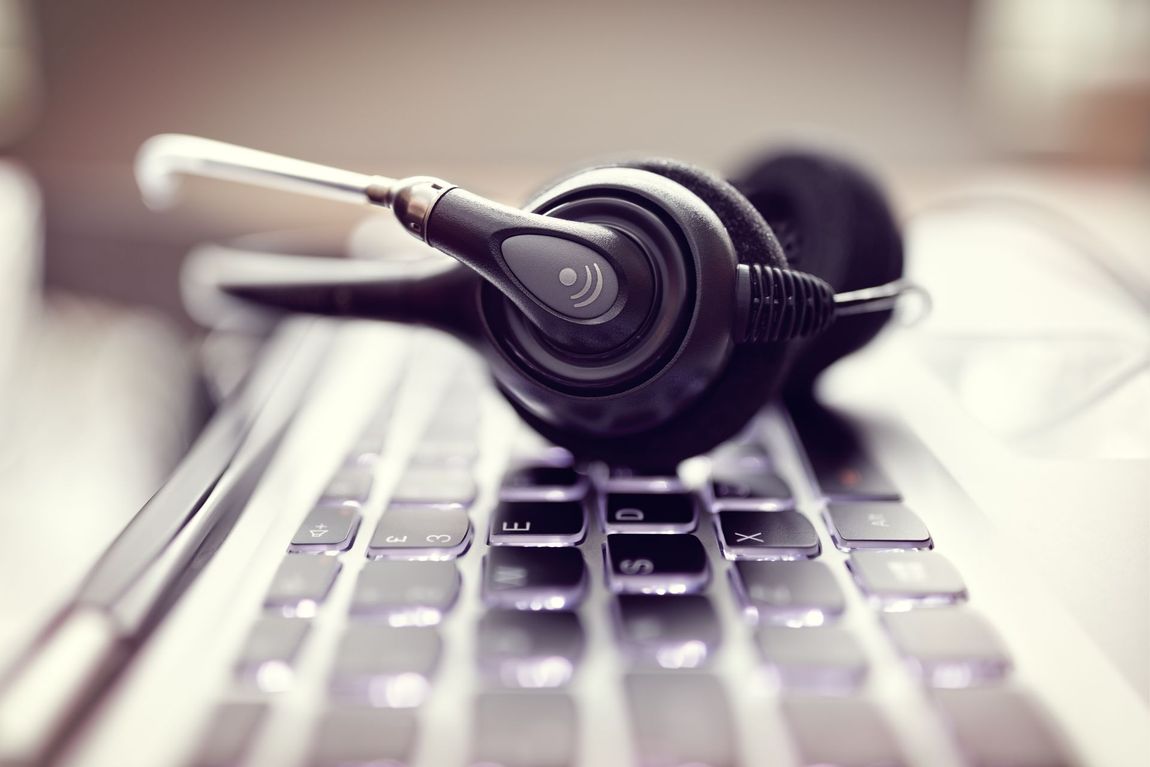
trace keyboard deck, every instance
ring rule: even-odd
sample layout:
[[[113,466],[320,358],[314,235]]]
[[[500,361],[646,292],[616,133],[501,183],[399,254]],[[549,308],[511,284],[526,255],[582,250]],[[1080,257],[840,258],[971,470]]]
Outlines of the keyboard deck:
[[[666,476],[643,476],[622,467],[575,464],[566,451],[542,443],[514,421],[472,359],[456,352],[409,360],[350,442],[321,492],[300,505],[293,534],[277,543],[282,557],[250,619],[213,713],[205,719],[187,765],[284,764],[270,740],[294,737],[293,763],[312,765],[503,765],[507,767],[730,765],[1071,764],[1056,726],[1013,676],[1013,657],[931,530],[930,510],[909,507],[845,421],[809,405],[770,408],[738,439]],[[397,418],[418,425],[411,439],[395,440]],[[890,700],[914,717],[893,716]]]

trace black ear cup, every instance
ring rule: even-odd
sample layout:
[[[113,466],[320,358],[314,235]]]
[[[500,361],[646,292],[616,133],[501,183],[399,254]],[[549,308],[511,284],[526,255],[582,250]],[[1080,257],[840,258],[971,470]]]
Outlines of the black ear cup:
[[[792,267],[821,277],[839,293],[879,285],[899,279],[903,273],[903,244],[893,213],[879,188],[860,170],[841,160],[811,153],[791,152],[772,156],[751,165],[748,171],[732,181],[777,235]],[[890,310],[842,317],[820,336],[794,344],[785,389],[793,393],[809,390],[814,379],[827,365],[867,344],[891,318]]]
[[[784,377],[787,357],[785,343],[740,345],[735,347],[723,370],[717,374],[704,392],[670,419],[642,433],[608,438],[578,437],[543,421],[517,406],[524,418],[545,436],[581,453],[647,470],[670,471],[682,457],[706,451],[735,435],[779,388]],[[762,217],[732,185],[711,173],[685,163],[660,159],[625,163],[621,166],[651,172],[676,182],[702,200],[717,216],[731,240],[739,262],[786,266],[787,262],[782,247]],[[714,307],[714,312],[733,311],[733,307]]]

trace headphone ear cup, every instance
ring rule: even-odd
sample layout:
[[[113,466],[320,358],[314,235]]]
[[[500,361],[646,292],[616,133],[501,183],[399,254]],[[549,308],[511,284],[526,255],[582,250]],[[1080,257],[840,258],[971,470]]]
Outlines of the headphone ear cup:
[[[842,160],[814,153],[790,152],[762,159],[733,182],[778,236],[791,266],[824,279],[839,293],[883,284],[901,278],[904,269],[903,244],[893,213],[878,186],[857,168]],[[790,370],[785,386],[788,392],[808,391],[817,375],[833,362],[867,344],[891,318],[890,310],[844,317],[819,336],[793,345]]]
[[[705,452],[738,433],[772,396],[778,393],[784,378],[788,345],[783,343],[736,345],[725,367],[698,398],[669,420],[640,434],[615,436],[608,438],[575,438],[536,417],[511,400],[523,418],[545,437],[571,448],[578,454],[586,454],[634,467],[658,472],[672,471],[683,457]],[[685,163],[660,158],[623,163],[619,166],[655,173],[676,182],[701,199],[716,214],[730,238],[739,262],[785,267],[787,263],[782,247],[760,214],[732,185],[712,173]]]

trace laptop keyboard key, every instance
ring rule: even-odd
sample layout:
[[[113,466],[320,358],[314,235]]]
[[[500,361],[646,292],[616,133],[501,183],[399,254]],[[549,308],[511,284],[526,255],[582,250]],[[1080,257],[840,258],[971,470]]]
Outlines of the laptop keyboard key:
[[[508,472],[503,479],[500,492],[501,500],[535,500],[576,501],[581,500],[587,495],[589,484],[588,479],[570,466],[536,464],[521,464]]]
[[[888,502],[866,502],[847,504],[830,503],[826,514],[833,538],[837,547],[844,551],[865,548],[888,549],[930,549],[933,545],[931,537],[926,527],[916,514],[900,503]]]
[[[314,615],[318,606],[326,597],[331,588],[340,569],[340,562],[334,557],[313,557],[297,554],[289,554],[284,559],[274,576],[265,601],[266,607],[280,610],[285,615],[291,617],[310,617]]]
[[[246,702],[229,702],[218,705],[214,710],[204,731],[203,738],[195,755],[189,763],[193,767],[233,767],[243,764],[259,731],[268,715],[269,707],[266,703]]]
[[[475,699],[472,764],[487,767],[574,767],[578,760],[578,725],[575,704],[569,696],[560,692],[526,692],[511,691],[481,693]]]
[[[351,546],[360,523],[359,510],[353,506],[318,506],[309,513],[293,537],[289,550],[298,553],[317,553],[343,551]]]
[[[373,467],[352,465],[341,468],[334,474],[324,491],[321,498],[321,503],[334,504],[346,503],[360,505],[367,501],[373,484],[374,471]]]
[[[613,492],[606,495],[604,514],[604,526],[607,533],[684,533],[693,531],[697,525],[697,508],[695,497],[689,493],[631,493]]]
[[[630,534],[613,534],[607,536],[605,549],[608,569],[607,575],[609,586],[618,593],[664,594],[682,594],[700,590],[709,582],[709,570],[706,551],[699,539],[692,535]]]
[[[934,697],[968,763],[977,767],[1070,767],[1078,762],[1067,753],[1065,745],[1043,712],[1026,696],[1016,690],[988,687],[965,690],[938,691]]]
[[[817,626],[838,618],[845,611],[845,597],[828,567],[822,562],[807,560],[792,561],[740,561],[735,563],[732,576],[734,585],[746,612],[759,623],[786,626]]]
[[[847,561],[856,581],[865,593],[883,609],[900,611],[909,607],[947,605],[966,600],[967,592],[964,582],[952,564],[940,554],[928,551],[879,552],[875,551],[855,551]]]
[[[719,511],[718,524],[723,552],[728,559],[788,560],[815,557],[820,553],[821,547],[817,533],[808,519],[801,512],[787,510],[775,511],[740,511]]]
[[[494,609],[483,614],[478,627],[478,655],[481,669],[507,687],[535,688],[561,687],[569,682],[584,651],[584,633],[578,615],[567,611],[530,611]]]
[[[799,764],[805,767],[822,767],[829,764],[838,767],[893,767],[904,764],[900,749],[886,721],[868,700],[853,697],[807,696],[789,695],[782,700],[782,711],[799,755]]]
[[[833,626],[794,628],[767,626],[760,629],[757,635],[759,648],[766,663],[783,687],[830,693],[852,690],[861,685],[867,675],[868,665],[863,649],[853,634],[844,628]]]
[[[505,501],[499,503],[491,515],[490,545],[555,546],[575,545],[585,539],[587,528],[587,516],[582,501],[555,502],[551,501]]]
[[[735,767],[739,762],[732,725],[733,718],[727,694],[717,679],[709,674],[693,673],[673,674],[665,673],[628,674],[624,681],[637,758],[635,763],[644,767],[681,767],[700,765],[711,767]]]
[[[277,617],[262,617],[256,621],[242,647],[236,665],[237,675],[263,692],[279,692],[289,688],[293,678],[293,665],[303,644],[310,627],[310,622],[291,618]]]
[[[714,607],[707,597],[699,595],[669,596],[624,595],[617,597],[618,623],[621,641],[634,659],[668,669],[695,668],[702,666],[718,647],[721,641],[720,625]]]
[[[494,547],[488,550],[484,560],[483,589],[487,604],[494,607],[505,607],[524,610],[560,610],[577,606],[583,599],[587,586],[587,574],[582,552],[575,548]]]
[[[352,599],[351,612],[355,617],[384,618],[392,626],[427,626],[437,624],[454,603],[459,593],[461,577],[454,563],[447,561],[404,561],[378,560],[367,562],[359,576]]]
[[[430,679],[439,661],[442,641],[434,627],[395,627],[353,623],[346,629],[337,649],[331,677],[331,690],[336,697],[381,707],[404,708],[420,705],[430,690]]]
[[[311,750],[309,767],[401,767],[410,763],[417,734],[418,720],[411,710],[383,709],[355,706],[337,706],[326,711],[317,724]]]
[[[429,506],[447,509],[465,509],[473,503],[477,493],[477,487],[470,470],[458,468],[411,467],[403,474],[392,494],[391,501],[393,505]]]
[[[996,631],[981,615],[968,608],[953,607],[886,614],[884,622],[895,644],[914,669],[929,685],[947,688],[960,688],[1001,680],[1011,668],[1011,660]]]
[[[713,510],[732,509],[759,509],[768,510],[793,508],[795,503],[792,490],[786,481],[774,470],[771,460],[759,446],[745,445],[718,451],[713,460],[711,489],[714,501]]]
[[[470,521],[466,513],[459,509],[440,509],[428,507],[391,507],[384,512],[369,544],[367,555],[372,558],[451,560],[465,553],[470,543],[472,534]]]
[[[899,493],[885,473],[869,458],[856,431],[846,419],[807,398],[801,398],[788,403],[788,409],[804,447],[819,488],[824,496],[832,501],[900,500]]]

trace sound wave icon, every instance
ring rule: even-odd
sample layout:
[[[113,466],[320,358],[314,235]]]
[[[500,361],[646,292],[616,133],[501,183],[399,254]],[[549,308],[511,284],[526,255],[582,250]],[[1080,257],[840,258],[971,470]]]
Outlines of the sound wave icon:
[[[586,281],[583,287],[576,293],[570,296],[571,301],[578,302],[573,304],[574,308],[582,308],[595,302],[600,295],[603,289],[604,282],[601,270],[597,263],[584,266],[586,277]],[[589,293],[587,292],[591,292],[590,296],[581,301],[579,300]],[[594,270],[594,276],[592,276],[592,267]],[[594,288],[592,292],[592,285]]]

